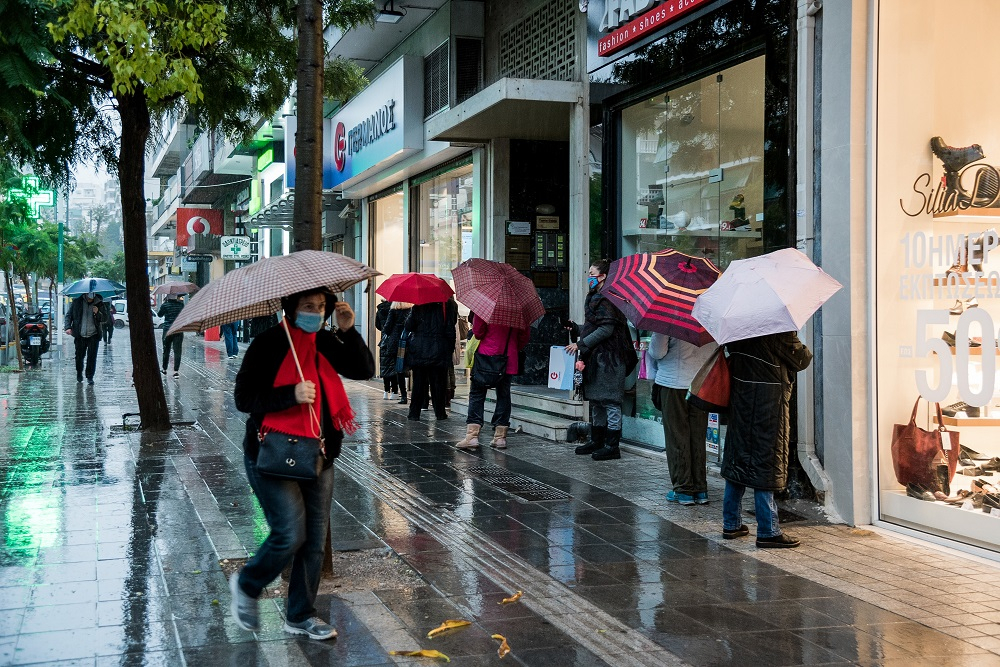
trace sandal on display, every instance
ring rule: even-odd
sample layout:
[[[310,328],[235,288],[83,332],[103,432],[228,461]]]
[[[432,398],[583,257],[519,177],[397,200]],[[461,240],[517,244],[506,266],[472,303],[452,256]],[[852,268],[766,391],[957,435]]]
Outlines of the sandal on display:
[[[1000,491],[991,483],[981,479],[976,479],[972,481],[971,487],[974,492],[981,492],[994,495],[1000,493]]]

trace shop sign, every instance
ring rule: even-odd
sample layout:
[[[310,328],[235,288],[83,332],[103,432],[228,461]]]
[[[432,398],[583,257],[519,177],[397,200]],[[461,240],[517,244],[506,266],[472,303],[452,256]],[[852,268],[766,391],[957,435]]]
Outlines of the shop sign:
[[[707,4],[710,0],[604,0],[604,13],[600,23],[600,33],[611,32],[598,40],[598,56],[606,56],[616,52],[658,30],[698,7]]]
[[[532,234],[532,223],[529,221],[508,221],[507,226],[508,234],[516,236],[527,236]]]
[[[331,182],[323,187],[335,188],[349,181],[373,174],[423,149],[423,79],[420,61],[411,56],[403,56],[339,111],[324,130],[324,176],[329,165]]]
[[[247,260],[251,259],[251,242],[249,236],[223,236],[221,239],[221,255],[224,259],[233,260]]]
[[[203,263],[211,263],[214,259],[213,255],[195,254],[188,254],[185,259],[188,262],[196,264]]]
[[[560,224],[560,220],[559,216],[536,216],[536,229],[541,230],[559,230]]]

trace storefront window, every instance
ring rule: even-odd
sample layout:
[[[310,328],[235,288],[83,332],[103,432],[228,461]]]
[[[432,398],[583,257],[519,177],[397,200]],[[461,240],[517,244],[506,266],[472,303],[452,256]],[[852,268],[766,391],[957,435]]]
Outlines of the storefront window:
[[[621,187],[622,255],[674,248],[688,254],[707,257],[723,270],[731,261],[764,253],[765,204],[764,167],[765,126],[764,55],[659,93],[621,111]],[[635,393],[626,396],[625,438],[645,443],[662,443],[661,414],[651,403],[652,378],[645,375],[643,362],[635,373]],[[650,339],[650,332],[632,330],[633,338],[638,340],[642,357]],[[788,222],[781,216],[770,216],[783,228]]]
[[[373,314],[375,306],[382,297],[376,297],[375,290],[384,280],[395,274],[404,272],[406,247],[405,240],[404,196],[401,189],[375,199],[370,203],[371,229],[371,265],[382,274],[374,279],[375,284],[368,297],[374,300],[369,305]],[[368,340],[374,343],[376,351],[381,334],[374,326],[374,316],[370,318]]]
[[[622,111],[621,212],[623,235],[623,255],[674,248],[686,253],[706,256],[724,269],[730,261],[763,253],[762,230],[764,221],[764,56],[759,57],[649,98]]]
[[[1000,101],[1000,90],[985,83],[982,67],[958,65],[951,54],[969,54],[970,45],[983,42],[1000,19],[1000,4],[980,1],[884,0],[879,3],[876,120],[874,275],[870,290],[874,300],[876,372],[877,464],[878,514],[885,521],[990,550],[1000,551],[1000,515],[996,458],[1000,453],[1000,385],[997,344],[1000,321],[1000,233],[1000,128],[993,120]],[[906,427],[915,409],[915,427]],[[943,29],[947,25],[964,26],[962,30]],[[909,430],[917,439],[903,437]]]
[[[417,240],[418,272],[431,273],[451,282],[451,270],[463,261],[473,257],[473,166],[469,163],[415,185],[412,190],[415,198],[413,206],[417,220]]]

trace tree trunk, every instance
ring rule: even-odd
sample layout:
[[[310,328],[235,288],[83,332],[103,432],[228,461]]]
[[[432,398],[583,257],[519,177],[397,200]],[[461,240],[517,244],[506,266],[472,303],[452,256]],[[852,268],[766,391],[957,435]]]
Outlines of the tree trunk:
[[[158,362],[151,314],[147,265],[147,237],[144,192],[143,188],[145,147],[150,131],[150,115],[142,88],[132,94],[117,96],[118,108],[121,120],[121,141],[118,167],[122,207],[125,263],[130,342],[133,362],[133,378],[139,406],[141,425],[143,429],[162,430],[170,429],[170,422]]]
[[[18,275],[24,287],[25,297],[25,304],[29,304],[33,303],[31,294],[30,285],[30,278],[28,273],[21,271]]]
[[[297,8],[298,34],[297,99],[298,116],[296,138],[296,174],[294,208],[293,239],[294,250],[322,249],[323,123],[323,87],[325,52],[323,33],[323,0],[299,0]]]
[[[24,365],[23,354],[20,342],[19,322],[14,297],[12,275],[12,266],[5,271],[5,284],[10,305],[10,322],[9,326],[13,326],[14,334],[15,348],[17,353],[18,363],[18,367],[20,371],[24,371]]]

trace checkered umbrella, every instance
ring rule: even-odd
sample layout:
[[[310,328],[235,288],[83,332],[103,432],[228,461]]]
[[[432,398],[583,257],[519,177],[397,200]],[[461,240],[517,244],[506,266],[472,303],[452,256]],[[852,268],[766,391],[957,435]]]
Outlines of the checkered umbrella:
[[[526,329],[545,314],[545,309],[532,281],[509,264],[475,258],[462,263],[452,271],[456,287],[456,298],[489,324]]]
[[[157,286],[153,291],[151,295],[189,294],[199,291],[199,287],[193,283],[185,281],[172,281]]]
[[[381,274],[371,267],[337,253],[309,250],[294,252],[288,255],[268,258],[232,271],[221,278],[211,282],[194,296],[180,313],[167,335],[186,331],[201,332],[221,324],[277,313],[281,306],[280,298],[300,292],[324,287],[333,293],[340,292],[357,283]]]
[[[658,252],[631,255],[612,262],[602,293],[639,329],[657,332],[701,346],[712,341],[712,335],[691,315],[695,300],[719,278],[720,270],[707,259],[690,256],[671,249]]]

